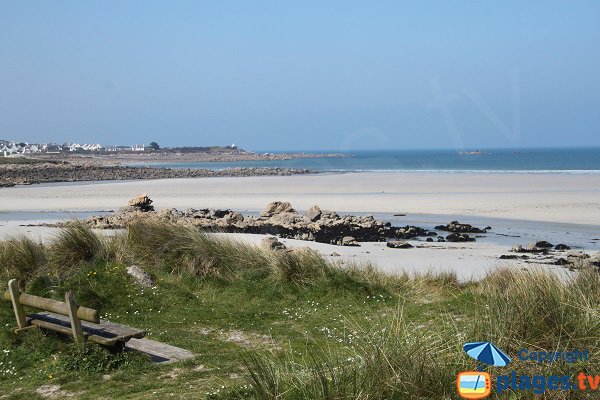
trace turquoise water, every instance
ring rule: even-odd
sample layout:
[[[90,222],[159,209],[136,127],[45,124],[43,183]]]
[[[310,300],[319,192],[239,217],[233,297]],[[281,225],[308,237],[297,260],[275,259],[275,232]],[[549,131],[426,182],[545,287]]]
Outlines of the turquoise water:
[[[555,172],[575,174],[600,174],[600,148],[573,149],[514,149],[482,150],[478,153],[466,154],[476,150],[466,150],[462,152],[457,150],[405,150],[359,151],[347,152],[348,157],[340,158],[325,158],[261,161],[219,162],[186,162],[138,163],[134,165],[147,165],[171,168],[196,168],[219,169],[238,167],[269,167],[302,168],[325,172],[378,171],[434,171],[457,172]]]

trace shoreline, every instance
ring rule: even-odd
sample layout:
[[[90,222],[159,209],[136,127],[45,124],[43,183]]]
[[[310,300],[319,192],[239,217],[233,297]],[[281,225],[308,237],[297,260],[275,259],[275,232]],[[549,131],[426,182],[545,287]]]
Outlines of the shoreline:
[[[116,209],[133,197],[146,192],[160,208],[203,208],[259,210],[273,200],[290,201],[296,208],[305,210],[318,203],[324,209],[342,212],[437,214],[505,218],[532,221],[543,221],[593,225],[600,225],[600,175],[536,174],[460,174],[454,179],[443,173],[382,173],[370,172],[336,174],[322,173],[310,175],[213,178],[180,178],[157,180],[111,181],[19,186],[0,189],[0,209],[5,211],[64,210],[96,210]]]
[[[126,181],[187,178],[218,177],[261,176],[275,175],[279,176],[314,173],[316,172],[305,169],[282,168],[276,167],[258,167],[234,168],[218,170],[189,168],[181,169],[104,165],[83,164],[85,165],[62,163],[58,164],[42,163],[18,164],[0,166],[0,187],[27,186],[48,183],[61,183],[84,182]]]

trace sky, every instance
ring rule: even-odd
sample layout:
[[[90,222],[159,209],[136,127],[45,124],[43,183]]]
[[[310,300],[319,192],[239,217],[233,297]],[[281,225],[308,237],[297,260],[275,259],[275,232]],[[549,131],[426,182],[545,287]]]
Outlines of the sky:
[[[474,1],[178,1],[0,1],[0,139],[34,142],[98,142],[105,145],[158,142],[162,146],[236,145],[251,150],[323,150],[600,146],[600,1],[508,1],[496,2]]]

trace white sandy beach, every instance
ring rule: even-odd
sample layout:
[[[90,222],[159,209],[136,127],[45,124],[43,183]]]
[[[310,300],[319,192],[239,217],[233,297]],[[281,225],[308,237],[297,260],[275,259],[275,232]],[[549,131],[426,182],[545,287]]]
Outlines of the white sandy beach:
[[[600,175],[535,174],[429,173],[357,173],[280,177],[212,178],[40,185],[6,188],[0,189],[0,212],[107,210],[116,209],[126,204],[127,200],[140,193],[147,193],[155,202],[156,208],[229,208],[245,210],[261,210],[271,201],[278,200],[290,201],[298,210],[305,210],[314,204],[340,212],[367,212],[422,213],[475,216],[600,225]],[[345,263],[370,262],[387,271],[425,272],[429,270],[454,270],[461,279],[479,278],[491,269],[506,265],[534,267],[533,264],[497,259],[500,255],[507,254],[509,247],[490,243],[436,243],[414,242],[415,248],[406,250],[388,249],[381,243],[364,243],[359,248],[334,246],[325,244],[283,239],[289,247],[308,246],[335,260],[340,260]],[[24,233],[43,240],[51,237],[55,230],[49,228],[18,226],[32,221],[11,221],[0,227],[1,237]],[[261,235],[232,235],[236,240],[260,241]],[[339,257],[330,257],[331,253],[339,253]]]
[[[329,174],[275,177],[210,178],[68,184],[35,185],[0,189],[0,211],[108,210],[120,207],[137,194],[146,193],[153,199],[158,208],[171,207],[182,209],[189,208],[229,208],[245,210],[260,210],[273,200],[289,201],[300,211],[318,203],[322,208],[343,212],[378,212],[468,215],[543,221],[600,225],[600,174],[580,175],[540,173],[452,173],[370,172],[365,173]]]

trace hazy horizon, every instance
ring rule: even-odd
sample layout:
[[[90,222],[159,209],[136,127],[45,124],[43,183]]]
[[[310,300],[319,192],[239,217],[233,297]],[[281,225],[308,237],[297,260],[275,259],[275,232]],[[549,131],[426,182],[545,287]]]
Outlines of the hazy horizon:
[[[600,80],[596,79],[600,66],[600,3],[594,1],[571,3],[551,2],[524,4],[513,0],[499,4],[462,1],[403,4],[384,2],[368,5],[351,1],[287,3],[254,2],[208,3],[180,1],[174,3],[97,1],[83,2],[6,2],[0,20],[0,138],[33,142],[78,142],[125,145],[155,141],[164,147],[227,145],[233,143],[245,149],[314,150],[346,151],[388,149],[566,148],[600,146]]]

